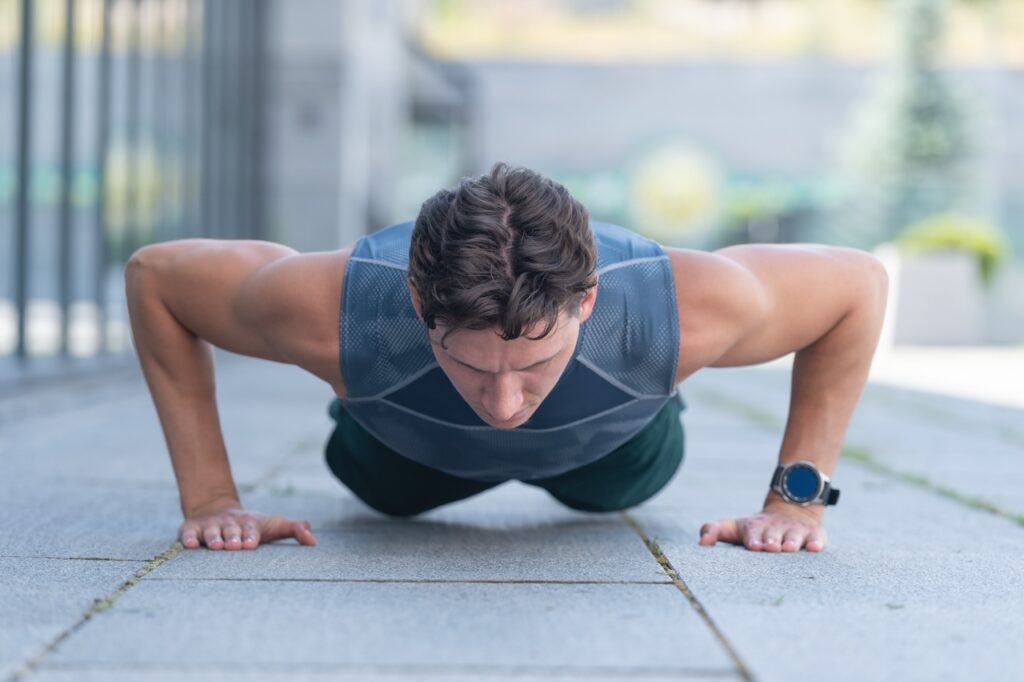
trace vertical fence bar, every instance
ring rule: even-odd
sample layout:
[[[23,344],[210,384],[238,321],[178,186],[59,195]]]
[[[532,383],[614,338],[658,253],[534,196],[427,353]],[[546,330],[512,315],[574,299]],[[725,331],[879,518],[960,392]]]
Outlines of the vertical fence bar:
[[[232,114],[230,121],[234,121],[236,125],[231,126],[231,138],[230,191],[232,232],[232,238],[245,238],[248,232],[245,187],[242,181],[246,160],[245,143],[249,121],[246,97],[249,64],[245,60],[246,35],[249,30],[249,18],[248,3],[236,1],[230,24],[233,38],[230,42],[229,79],[233,86],[230,93],[230,110]]]
[[[113,0],[103,0],[102,11],[102,33],[99,66],[99,73],[97,155],[97,184],[98,190],[95,225],[96,255],[95,290],[98,332],[100,342],[98,355],[102,356],[106,354],[108,348],[106,299],[107,271],[109,260],[107,236],[107,176],[110,129],[111,65],[111,4]]]
[[[211,30],[212,46],[208,68],[213,75],[215,86],[211,93],[211,107],[210,132],[213,166],[209,181],[204,189],[209,190],[213,208],[212,223],[209,227],[214,237],[222,239],[226,237],[227,223],[226,219],[225,182],[226,138],[224,125],[225,117],[225,101],[226,81],[224,77],[226,56],[225,33],[226,14],[228,5],[227,0],[216,0],[207,4],[211,10],[215,8],[204,23]]]
[[[214,236],[212,229],[214,219],[214,211],[211,187],[213,176],[214,143],[213,120],[214,79],[211,64],[213,60],[213,49],[215,42],[212,26],[215,22],[214,18],[216,2],[204,3],[202,18],[199,28],[202,37],[199,70],[201,82],[201,112],[199,125],[200,143],[200,171],[198,181],[198,192],[200,200],[200,214],[199,235],[203,237]]]
[[[128,57],[126,131],[127,162],[125,212],[125,221],[123,234],[116,262],[123,264],[141,240],[138,238],[139,226],[138,214],[139,210],[139,158],[141,153],[140,142],[141,82],[141,40],[142,6],[141,0],[131,0],[131,27],[128,40]]]
[[[157,183],[154,242],[164,241],[167,237],[170,211],[168,210],[169,190],[169,161],[171,145],[168,143],[170,127],[169,120],[169,108],[164,106],[164,91],[172,87],[167,66],[168,45],[166,19],[166,3],[162,0],[151,0],[155,3],[156,25],[156,39],[154,44],[153,65],[150,71],[153,76],[152,91],[153,135],[157,177]]]
[[[75,163],[74,147],[75,143],[73,121],[75,90],[75,0],[65,0],[65,38],[63,55],[61,143],[62,157],[61,161],[62,171],[59,224],[59,300],[61,313],[60,354],[66,358],[69,354],[69,338],[71,299],[71,193]]]
[[[29,203],[32,108],[32,85],[31,81],[33,48],[33,0],[23,0],[21,15],[21,38],[19,68],[17,142],[18,163],[16,204],[15,269],[15,296],[18,321],[16,355],[23,362],[27,357],[26,335],[27,327],[26,321],[27,307],[28,271],[30,223]]]
[[[252,134],[250,140],[251,158],[246,170],[249,177],[249,189],[251,201],[252,233],[254,239],[268,239],[265,216],[266,202],[266,195],[264,191],[264,178],[266,101],[265,99],[268,61],[267,56],[267,19],[268,5],[266,0],[255,0],[253,7],[254,16],[252,58],[253,70],[251,103],[253,114]]]
[[[197,180],[199,171],[198,148],[200,141],[196,123],[197,104],[200,84],[197,72],[196,43],[194,25],[198,10],[194,8],[196,0],[180,0],[183,4],[183,23],[185,40],[182,57],[183,78],[182,115],[182,141],[184,148],[182,163],[183,213],[182,225],[184,236],[197,236],[200,218]]]

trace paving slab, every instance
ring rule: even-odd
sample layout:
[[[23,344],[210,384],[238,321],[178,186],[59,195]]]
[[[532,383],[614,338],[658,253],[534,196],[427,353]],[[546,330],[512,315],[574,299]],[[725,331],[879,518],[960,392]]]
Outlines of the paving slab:
[[[0,557],[0,680],[15,672],[25,662],[43,651],[48,644],[73,625],[93,606],[95,598],[107,597],[144,565],[140,562],[7,558]]]
[[[236,552],[186,551],[147,576],[147,580],[180,580],[188,578],[322,580],[366,580],[619,581],[666,582],[666,577],[634,531],[616,514],[589,514],[565,508],[542,492],[520,484],[486,492],[474,498],[410,519],[391,519],[375,513],[352,513],[327,519],[317,513],[307,514],[319,542],[314,548],[275,543],[254,551]],[[310,497],[300,495],[288,508],[300,513]]]
[[[164,551],[174,542],[181,517],[176,490],[168,486],[160,490],[141,490],[122,485],[102,487],[67,481],[32,481],[21,485],[8,482],[0,484],[5,533],[0,534],[0,556],[15,557],[94,558],[149,560]]]
[[[757,511],[752,504],[742,512],[743,499],[756,500],[764,489],[752,475],[739,476],[728,485],[713,486],[705,476],[682,477],[667,497],[629,513],[648,535],[652,536],[758,680],[792,680],[812,669],[827,670],[830,680],[892,679],[907,680],[1005,679],[1006,671],[1024,669],[1024,655],[1018,643],[1024,634],[1024,530],[1009,520],[963,506],[910,485],[884,479],[841,462],[841,479],[848,490],[839,506],[826,511],[825,523],[830,539],[824,553],[763,553],[721,543],[711,548],[697,545],[699,527],[704,521]]]
[[[936,488],[943,488],[964,498],[980,500],[996,505],[1009,514],[1024,515],[1024,410],[892,387],[868,384],[851,419],[845,442],[845,446],[856,450],[874,466],[890,470],[896,475],[912,476]],[[780,444],[788,409],[790,376],[787,369],[731,368],[708,375],[695,376],[683,385],[692,409],[700,410],[704,405],[748,417],[747,426],[760,425],[767,434],[775,433]],[[725,439],[716,438],[724,446]]]
[[[544,666],[572,674],[573,668],[648,669],[659,674],[703,673],[733,670],[728,657],[679,591],[673,585],[447,584],[224,581],[150,581],[142,581],[49,656],[48,665],[102,664],[231,668],[236,662],[254,666],[362,666],[432,666],[492,668],[497,672],[521,666]]]
[[[7,477],[43,479],[54,477],[83,481],[108,480],[136,483],[175,482],[159,419],[142,376],[117,391],[83,395],[79,402],[60,401],[52,411],[38,408],[33,413],[3,422],[0,456]],[[333,392],[327,384],[298,368],[244,358],[220,360],[217,367],[219,418],[236,480],[241,486],[258,481],[265,473],[269,465],[291,456],[311,451],[322,453],[334,423],[327,411]]]

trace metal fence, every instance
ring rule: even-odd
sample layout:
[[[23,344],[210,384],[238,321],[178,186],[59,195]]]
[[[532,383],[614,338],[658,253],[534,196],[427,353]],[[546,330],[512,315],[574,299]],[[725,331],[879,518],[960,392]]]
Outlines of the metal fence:
[[[31,375],[33,367],[56,365],[66,369],[104,359],[132,357],[123,288],[123,265],[132,252],[145,243],[190,237],[263,239],[263,111],[266,47],[266,0],[0,0],[0,381]]]

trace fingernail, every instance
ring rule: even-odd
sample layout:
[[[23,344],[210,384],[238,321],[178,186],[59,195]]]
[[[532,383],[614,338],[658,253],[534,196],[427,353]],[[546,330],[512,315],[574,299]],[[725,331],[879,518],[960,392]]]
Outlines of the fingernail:
[[[251,542],[255,540],[255,537],[250,535],[251,536],[246,536],[246,542]]]
[[[240,542],[240,538],[237,536],[232,536],[229,541],[232,542]]]

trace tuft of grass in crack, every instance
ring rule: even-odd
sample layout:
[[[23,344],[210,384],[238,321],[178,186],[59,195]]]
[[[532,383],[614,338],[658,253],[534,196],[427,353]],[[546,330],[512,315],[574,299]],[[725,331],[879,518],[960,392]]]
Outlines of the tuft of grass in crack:
[[[869,470],[930,491],[969,507],[987,512],[1008,519],[1024,527],[1024,515],[1015,514],[1007,511],[991,502],[976,496],[969,496],[947,487],[934,483],[926,476],[899,471],[881,463],[865,448],[849,446],[842,449],[841,453],[843,457],[857,462]]]
[[[991,502],[976,496],[969,496],[947,487],[936,484],[925,476],[896,470],[878,461],[867,448],[856,446],[844,446],[840,454],[846,459],[855,461],[871,471],[924,489],[957,502],[971,508],[978,509],[1009,520],[1024,527],[1024,514],[1016,514],[1008,511]],[[696,393],[701,400],[732,412],[747,419],[758,426],[774,430],[783,429],[784,425],[773,414],[716,391],[704,389]]]
[[[741,679],[747,682],[753,682],[753,677],[736,650],[686,583],[676,572],[656,541],[649,538],[629,512],[623,511],[620,516],[626,523],[638,536],[667,575],[671,576],[673,585],[685,597],[699,617],[701,618],[732,660],[736,668],[736,672]]]
[[[294,496],[297,492],[297,490],[291,482],[281,486],[280,485],[269,488],[269,492],[273,495],[278,496]]]
[[[942,425],[957,424],[972,430],[989,430],[998,437],[1012,445],[1024,444],[1024,432],[1004,423],[994,425],[965,415],[950,408],[942,407],[899,396],[886,391],[873,393],[872,399],[876,401],[921,417],[933,425]]]
[[[115,591],[103,597],[95,598],[93,604],[81,617],[78,621],[60,633],[38,653],[20,666],[9,679],[13,682],[17,682],[24,679],[33,673],[48,655],[57,649],[61,643],[67,639],[90,620],[99,614],[112,608],[117,600],[130,589],[141,581],[146,575],[174,557],[184,549],[180,542],[176,542],[168,549],[157,555],[131,576]]]
[[[674,579],[678,578],[678,574],[672,566],[660,547],[657,537],[652,537],[647,543],[649,549],[661,567],[661,570],[655,572],[659,574],[667,576]]]
[[[781,428],[783,425],[775,415],[769,412],[735,399],[723,393],[707,389],[700,389],[697,393],[697,397],[708,404],[730,411],[746,419],[759,426],[773,430]]]
[[[319,454],[323,446],[323,438],[304,437],[292,443],[289,455],[315,454]]]

